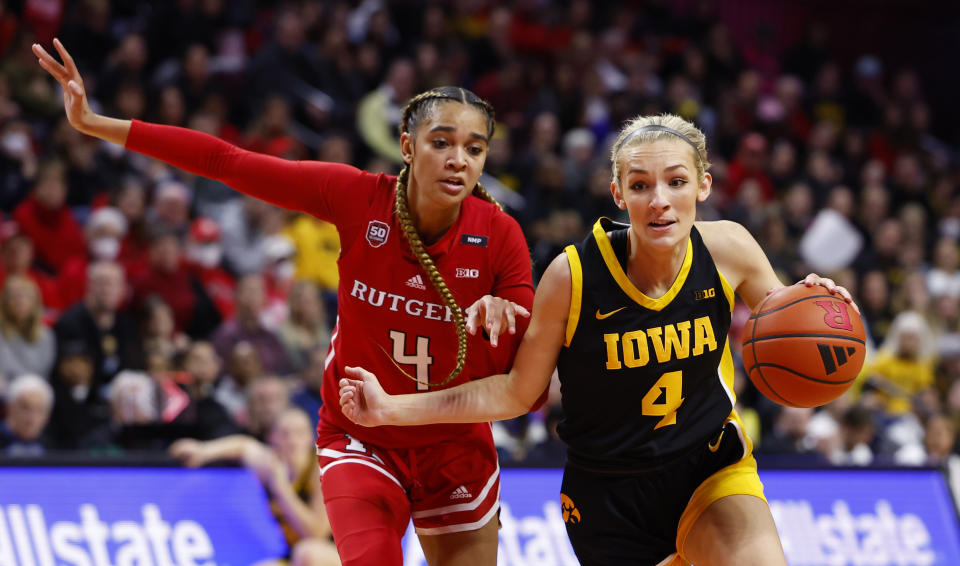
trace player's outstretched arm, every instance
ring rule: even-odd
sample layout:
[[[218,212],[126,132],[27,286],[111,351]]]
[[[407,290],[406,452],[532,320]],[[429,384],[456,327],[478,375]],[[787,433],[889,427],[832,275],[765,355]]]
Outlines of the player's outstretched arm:
[[[211,135],[186,128],[106,117],[93,112],[89,106],[82,78],[72,58],[60,41],[55,39],[54,46],[64,64],[59,62],[39,44],[34,44],[32,49],[40,64],[60,85],[64,93],[65,112],[69,122],[82,133],[122,145],[128,149],[147,155],[194,174],[220,181],[236,190],[286,209],[302,211],[335,222],[343,208],[355,204],[357,192],[351,191],[362,172],[348,165],[308,161],[293,161],[245,150]]]
[[[530,325],[523,338],[510,373],[492,376],[455,387],[434,392],[402,395],[389,395],[382,389],[375,375],[361,368],[346,367],[349,377],[340,380],[340,401],[344,414],[356,423],[366,426],[481,422],[514,418],[528,411],[548,385],[564,340],[571,296],[571,278],[566,255],[561,253],[548,267],[536,292]]]

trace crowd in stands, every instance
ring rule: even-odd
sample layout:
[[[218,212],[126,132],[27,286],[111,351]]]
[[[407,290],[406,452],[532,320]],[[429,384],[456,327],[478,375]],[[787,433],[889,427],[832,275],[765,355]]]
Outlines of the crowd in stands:
[[[774,52],[745,49],[703,1],[675,10],[665,2],[471,1],[118,2],[86,0],[70,3],[3,2],[0,16],[0,457],[37,456],[67,450],[99,455],[168,450],[180,438],[207,441],[243,433],[266,443],[275,420],[293,405],[316,419],[324,361],[336,313],[338,236],[333,226],[235,193],[227,187],[81,135],[66,124],[57,86],[37,64],[29,45],[59,37],[75,57],[92,103],[107,114],[199,129],[253,150],[291,159],[314,158],[395,174],[401,164],[396,133],[400,108],[412,94],[439,84],[463,84],[494,105],[498,119],[481,183],[520,221],[530,246],[536,278],[565,244],[581,239],[598,216],[624,219],[610,198],[610,138],[629,116],[670,111],[692,120],[707,133],[715,189],[699,215],[740,221],[756,236],[786,284],[817,270],[853,291],[868,329],[870,352],[861,377],[847,396],[821,409],[786,409],[760,396],[738,367],[739,408],[760,456],[839,465],[937,465],[956,452],[960,409],[960,198],[956,148],[933,133],[928,81],[910,67],[894,68],[868,49],[848,62],[831,57],[829,30],[813,25],[804,40]],[[564,452],[554,430],[562,411],[552,402],[538,413],[497,425],[496,438],[504,463],[560,466]],[[735,308],[733,330],[739,329],[749,314],[742,304]],[[730,344],[737,358],[740,338],[734,331]]]

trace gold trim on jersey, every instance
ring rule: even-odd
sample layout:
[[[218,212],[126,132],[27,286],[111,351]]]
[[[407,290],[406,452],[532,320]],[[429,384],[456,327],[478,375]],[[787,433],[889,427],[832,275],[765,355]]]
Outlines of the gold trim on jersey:
[[[573,245],[568,245],[564,250],[567,256],[571,274],[571,295],[565,335],[564,347],[569,347],[575,333],[577,327],[582,304],[582,289],[583,285],[582,276],[582,267],[576,247]]]
[[[735,372],[735,368],[729,344],[729,338],[724,341],[724,346],[718,370],[723,388],[731,402],[731,407],[735,406],[736,396],[734,386]]]
[[[623,291],[636,302],[640,305],[650,310],[659,311],[666,307],[680,291],[689,273],[692,263],[693,250],[692,241],[688,236],[685,256],[679,274],[668,291],[661,297],[655,299],[647,296],[637,288],[629,279],[619,262],[613,249],[606,232],[601,224],[602,218],[594,224],[593,233],[599,249],[609,271]]]
[[[722,273],[718,268],[717,272],[720,278],[722,287],[724,294],[727,299],[729,307],[731,313],[733,312],[735,300],[735,296],[734,291],[729,283]]]

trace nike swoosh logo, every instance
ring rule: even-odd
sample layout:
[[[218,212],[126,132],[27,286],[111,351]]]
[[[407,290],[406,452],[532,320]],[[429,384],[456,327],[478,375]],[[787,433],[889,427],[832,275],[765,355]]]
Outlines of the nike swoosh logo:
[[[725,430],[720,432],[720,434],[714,442],[708,443],[708,448],[711,453],[715,453],[719,449],[720,443],[723,437]]]
[[[601,313],[598,308],[596,314],[596,319],[601,320],[605,319],[620,311],[628,307],[622,307],[615,310],[611,311],[607,313]]]

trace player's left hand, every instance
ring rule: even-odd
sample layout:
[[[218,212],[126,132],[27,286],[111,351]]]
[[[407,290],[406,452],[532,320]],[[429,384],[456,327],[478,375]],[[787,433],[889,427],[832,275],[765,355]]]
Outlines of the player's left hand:
[[[368,427],[388,424],[386,415],[390,397],[383,389],[375,375],[360,367],[348,367],[344,369],[349,378],[342,378],[339,382],[340,402],[343,414],[352,421],[357,424]]]
[[[530,313],[526,308],[506,299],[489,295],[485,295],[466,309],[466,328],[471,335],[475,335],[481,323],[486,330],[492,346],[496,347],[498,343],[498,337],[505,329],[508,334],[516,334],[516,316],[530,317]]]
[[[831,279],[822,277],[815,273],[810,273],[801,281],[805,286],[810,287],[817,285],[823,286],[832,294],[840,295],[845,301],[852,306],[859,316],[860,311],[851,294],[845,287],[838,285]]]

